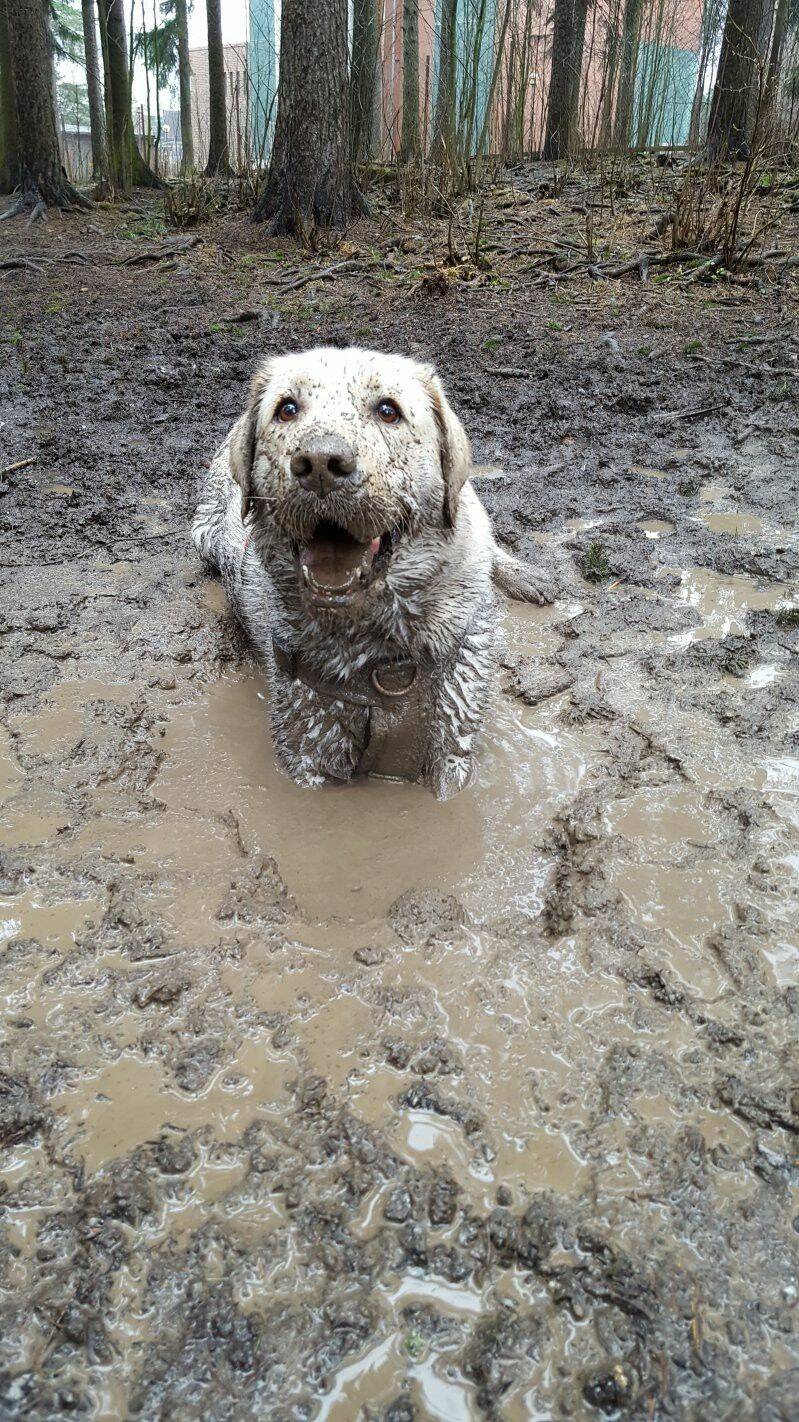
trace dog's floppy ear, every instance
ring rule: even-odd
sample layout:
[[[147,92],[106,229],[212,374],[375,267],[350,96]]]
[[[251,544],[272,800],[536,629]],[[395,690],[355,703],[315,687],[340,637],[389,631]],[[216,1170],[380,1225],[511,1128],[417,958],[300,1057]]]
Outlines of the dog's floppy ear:
[[[445,394],[439,377],[432,367],[425,367],[424,383],[429,394],[438,431],[444,487],[444,521],[450,527],[454,526],[457,514],[459,492],[470,475],[472,464],[470,443],[464,428],[451,406]]]
[[[241,491],[241,516],[243,522],[250,511],[252,501],[251,490],[251,479],[257,440],[257,429],[261,401],[268,379],[268,366],[263,366],[253,377],[247,409],[234,426],[230,436],[229,452],[231,472]]]

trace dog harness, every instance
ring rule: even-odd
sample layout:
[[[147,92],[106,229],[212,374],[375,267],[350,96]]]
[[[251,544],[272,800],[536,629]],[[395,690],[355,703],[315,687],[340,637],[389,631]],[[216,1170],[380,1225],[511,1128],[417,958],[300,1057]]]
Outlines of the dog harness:
[[[356,766],[356,774],[400,781],[418,782],[422,774],[429,727],[429,676],[417,663],[401,657],[381,659],[361,668],[345,682],[323,677],[302,653],[291,649],[273,637],[273,651],[276,665],[284,674],[308,687],[327,700],[368,708],[367,741]]]

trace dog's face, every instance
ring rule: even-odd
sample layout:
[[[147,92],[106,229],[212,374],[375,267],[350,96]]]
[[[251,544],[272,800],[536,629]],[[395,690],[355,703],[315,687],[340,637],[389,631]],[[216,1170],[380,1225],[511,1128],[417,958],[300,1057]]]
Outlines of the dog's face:
[[[241,488],[243,517],[250,513],[259,526],[268,520],[271,535],[282,538],[296,560],[298,581],[303,597],[312,605],[354,615],[385,574],[400,543],[430,528],[453,528],[459,492],[471,469],[468,437],[448,403],[434,370],[406,358],[357,349],[320,348],[267,360],[253,380],[250,405],[233,432],[230,449],[232,471]]]

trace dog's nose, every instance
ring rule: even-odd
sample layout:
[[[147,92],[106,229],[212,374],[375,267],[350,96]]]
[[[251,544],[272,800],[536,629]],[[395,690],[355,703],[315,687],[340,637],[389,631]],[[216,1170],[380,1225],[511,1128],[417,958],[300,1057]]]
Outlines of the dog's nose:
[[[356,471],[356,453],[344,439],[330,433],[313,438],[291,456],[290,463],[291,472],[302,488],[321,496],[325,495],[348,480]]]

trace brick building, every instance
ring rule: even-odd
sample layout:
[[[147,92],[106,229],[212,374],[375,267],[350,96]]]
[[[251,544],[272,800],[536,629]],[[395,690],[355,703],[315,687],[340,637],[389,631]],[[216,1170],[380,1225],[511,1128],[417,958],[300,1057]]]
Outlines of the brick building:
[[[247,43],[224,45],[228,141],[231,163],[237,170],[244,167],[252,147],[251,88]],[[201,170],[207,161],[209,141],[209,72],[207,47],[190,49],[192,127],[195,164]]]

